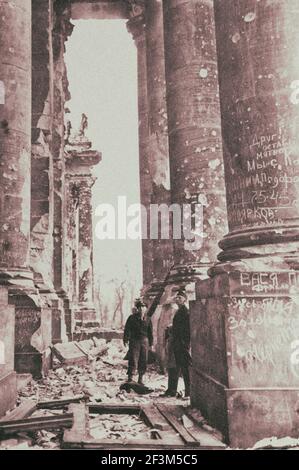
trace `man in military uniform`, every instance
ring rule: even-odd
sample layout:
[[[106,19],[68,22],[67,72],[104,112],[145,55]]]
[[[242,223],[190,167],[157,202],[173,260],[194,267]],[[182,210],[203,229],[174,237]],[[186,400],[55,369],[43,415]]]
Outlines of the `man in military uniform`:
[[[169,347],[171,347],[174,357],[174,364],[168,367],[168,388],[162,396],[176,396],[179,376],[181,372],[182,374],[185,386],[185,397],[190,397],[190,379],[189,368],[191,364],[191,357],[189,352],[190,348],[190,334],[189,311],[186,305],[187,296],[184,290],[178,290],[175,300],[178,306],[178,309],[174,315],[171,329],[168,332],[170,343],[168,347],[168,356],[169,354]]]
[[[132,381],[134,373],[138,370],[138,383],[143,385],[142,379],[146,371],[148,358],[148,353],[149,347],[151,347],[153,343],[153,336],[152,323],[150,317],[147,316],[147,307],[139,298],[135,303],[135,308],[127,320],[125,327],[123,340],[125,346],[129,342],[128,361],[129,359],[128,368],[128,382]]]

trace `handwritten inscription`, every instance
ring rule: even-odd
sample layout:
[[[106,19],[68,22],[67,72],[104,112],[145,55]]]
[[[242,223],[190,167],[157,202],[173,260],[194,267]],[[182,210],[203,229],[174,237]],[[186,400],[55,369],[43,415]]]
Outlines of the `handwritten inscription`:
[[[270,369],[275,368],[278,380],[292,380],[296,380],[297,368],[294,362],[294,356],[297,362],[299,356],[298,351],[292,355],[293,362],[290,361],[292,350],[292,343],[294,348],[294,340],[299,337],[299,326],[298,303],[289,297],[249,297],[232,297],[228,304],[229,310],[228,327],[231,337],[232,356],[234,362],[240,371],[247,373],[263,369],[264,373]],[[270,279],[274,286],[279,285],[279,279],[274,272]],[[265,276],[266,273],[258,273],[265,275],[257,282],[269,282],[270,275]],[[245,284],[251,283],[252,278],[244,278]]]
[[[248,226],[257,227],[271,225],[283,225],[286,217],[289,219],[297,217],[297,210],[299,202],[299,156],[296,151],[297,147],[290,137],[280,128],[276,132],[270,134],[254,135],[250,143],[246,142],[242,155],[235,155],[232,160],[230,169],[232,177],[227,180],[228,219],[230,228],[241,226]]]
[[[257,272],[236,272],[230,274],[231,284],[231,295],[257,294],[270,293],[271,295],[276,294],[285,294],[289,296],[290,292],[293,295],[299,294],[299,273],[294,271],[276,272],[264,272],[261,271]]]

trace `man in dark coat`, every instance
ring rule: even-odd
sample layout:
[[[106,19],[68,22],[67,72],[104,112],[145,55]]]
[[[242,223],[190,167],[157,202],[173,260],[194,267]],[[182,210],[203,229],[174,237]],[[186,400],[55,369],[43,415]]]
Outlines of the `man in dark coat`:
[[[179,307],[174,316],[171,331],[171,346],[173,351],[175,362],[175,367],[168,368],[168,388],[162,396],[176,396],[178,381],[181,372],[182,374],[185,386],[185,397],[190,397],[190,381],[189,368],[191,364],[191,357],[189,352],[190,348],[190,334],[189,311],[185,303],[186,303],[187,297],[185,291],[181,290],[177,293],[175,301]]]
[[[134,312],[127,320],[124,331],[124,336],[123,340],[125,345],[129,344],[128,361],[129,359],[128,368],[128,382],[132,381],[134,373],[138,370],[138,383],[143,384],[142,379],[147,367],[148,355],[149,346],[150,348],[153,343],[153,332],[151,319],[146,315],[147,307],[142,301],[138,300],[135,304]]]

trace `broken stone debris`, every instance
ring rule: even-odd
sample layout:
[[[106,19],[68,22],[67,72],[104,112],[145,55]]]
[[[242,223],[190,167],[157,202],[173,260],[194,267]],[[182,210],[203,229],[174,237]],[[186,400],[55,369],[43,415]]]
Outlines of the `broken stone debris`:
[[[83,365],[88,363],[92,359],[98,357],[102,355],[107,351],[108,347],[105,340],[100,340],[96,338],[94,339],[86,340],[78,342],[61,343],[57,344],[53,347],[53,352],[62,364],[67,365]]]
[[[78,348],[79,354],[84,355],[82,348],[87,354],[87,361],[82,364],[67,364],[56,357],[53,371],[51,369],[47,376],[38,381],[32,380],[26,381],[19,391],[19,404],[30,399],[39,403],[48,403],[47,409],[37,409],[31,417],[61,416],[68,408],[55,403],[55,408],[51,408],[51,403],[63,400],[81,398],[95,404],[100,402],[118,404],[137,404],[146,405],[150,404],[166,389],[167,377],[159,375],[154,367],[150,366],[144,380],[153,388],[153,392],[145,396],[141,396],[132,390],[130,393],[119,389],[120,385],[126,381],[127,376],[126,372],[127,362],[123,360],[126,350],[120,339],[113,339],[107,343],[104,339],[93,338],[78,342],[82,349]],[[130,431],[130,437],[146,438],[151,439],[155,434],[154,430],[148,428],[144,422],[134,415],[95,415],[90,418],[92,436],[97,438],[126,439]],[[19,434],[13,437],[15,442],[11,442],[4,448],[53,449],[60,448],[63,437],[61,431],[41,429],[29,435]],[[172,403],[176,402],[182,406],[182,401],[172,399]]]
[[[91,415],[90,426],[90,435],[95,439],[128,439],[137,437],[141,439],[144,438],[149,438],[149,434],[150,430],[146,424],[137,416],[133,415]]]
[[[295,448],[299,448],[299,439],[297,439],[289,437],[280,438],[274,437],[269,437],[271,438],[266,438],[259,441],[254,445],[252,449],[256,450],[259,449],[280,449]]]

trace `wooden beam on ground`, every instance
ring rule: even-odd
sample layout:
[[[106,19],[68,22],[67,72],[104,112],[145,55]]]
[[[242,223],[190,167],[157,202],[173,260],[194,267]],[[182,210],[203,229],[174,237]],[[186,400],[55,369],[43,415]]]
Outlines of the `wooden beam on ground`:
[[[185,444],[189,446],[200,447],[200,442],[196,440],[182,424],[166,405],[159,404],[158,403],[157,408],[169,423],[176,431],[180,436]]]
[[[73,425],[71,429],[64,432],[63,439],[64,443],[81,442],[91,438],[89,431],[89,421],[88,408],[85,403],[81,403],[77,404],[73,403],[69,405],[68,411],[73,414]]]
[[[158,440],[147,440],[147,441],[135,439],[128,440],[114,439],[107,439],[99,440],[94,439],[90,440],[86,440],[79,442],[63,442],[63,448],[72,449],[82,449],[86,450],[90,449],[97,450],[145,450],[167,450],[186,449],[186,445],[184,445],[181,441],[181,445],[172,441]],[[194,447],[188,445],[188,450],[198,449],[198,445],[195,443]]]
[[[37,408],[40,409],[62,409],[68,406],[73,403],[80,403],[81,401],[85,401],[89,398],[84,395],[79,396],[65,399],[49,401],[39,402],[37,404]]]
[[[142,406],[141,409],[141,415],[147,425],[154,429],[163,430],[161,431],[167,430],[171,427],[170,426],[164,417],[155,407],[151,405],[146,405],[148,406]]]
[[[32,414],[37,408],[37,402],[33,400],[26,400],[13,410],[0,419],[0,423],[5,422],[17,420],[22,420],[26,418]]]
[[[223,450],[227,447],[223,442],[221,436],[213,431],[209,431],[202,427],[202,420],[198,421],[198,418],[194,418],[194,413],[188,407],[173,405],[168,405],[168,409],[179,421],[183,421],[183,416],[187,416],[193,422],[194,426],[186,428],[191,435],[198,441],[201,443],[201,447]]]
[[[129,404],[131,405],[123,404],[104,404],[100,403],[102,404],[94,404],[88,405],[89,409],[89,413],[94,414],[137,414],[141,413],[141,406],[139,405]]]
[[[6,421],[0,423],[0,437],[1,437],[21,432],[28,432],[42,430],[50,430],[71,427],[73,423],[73,414],[65,414],[61,416],[49,416],[43,417],[29,418],[22,420]]]

